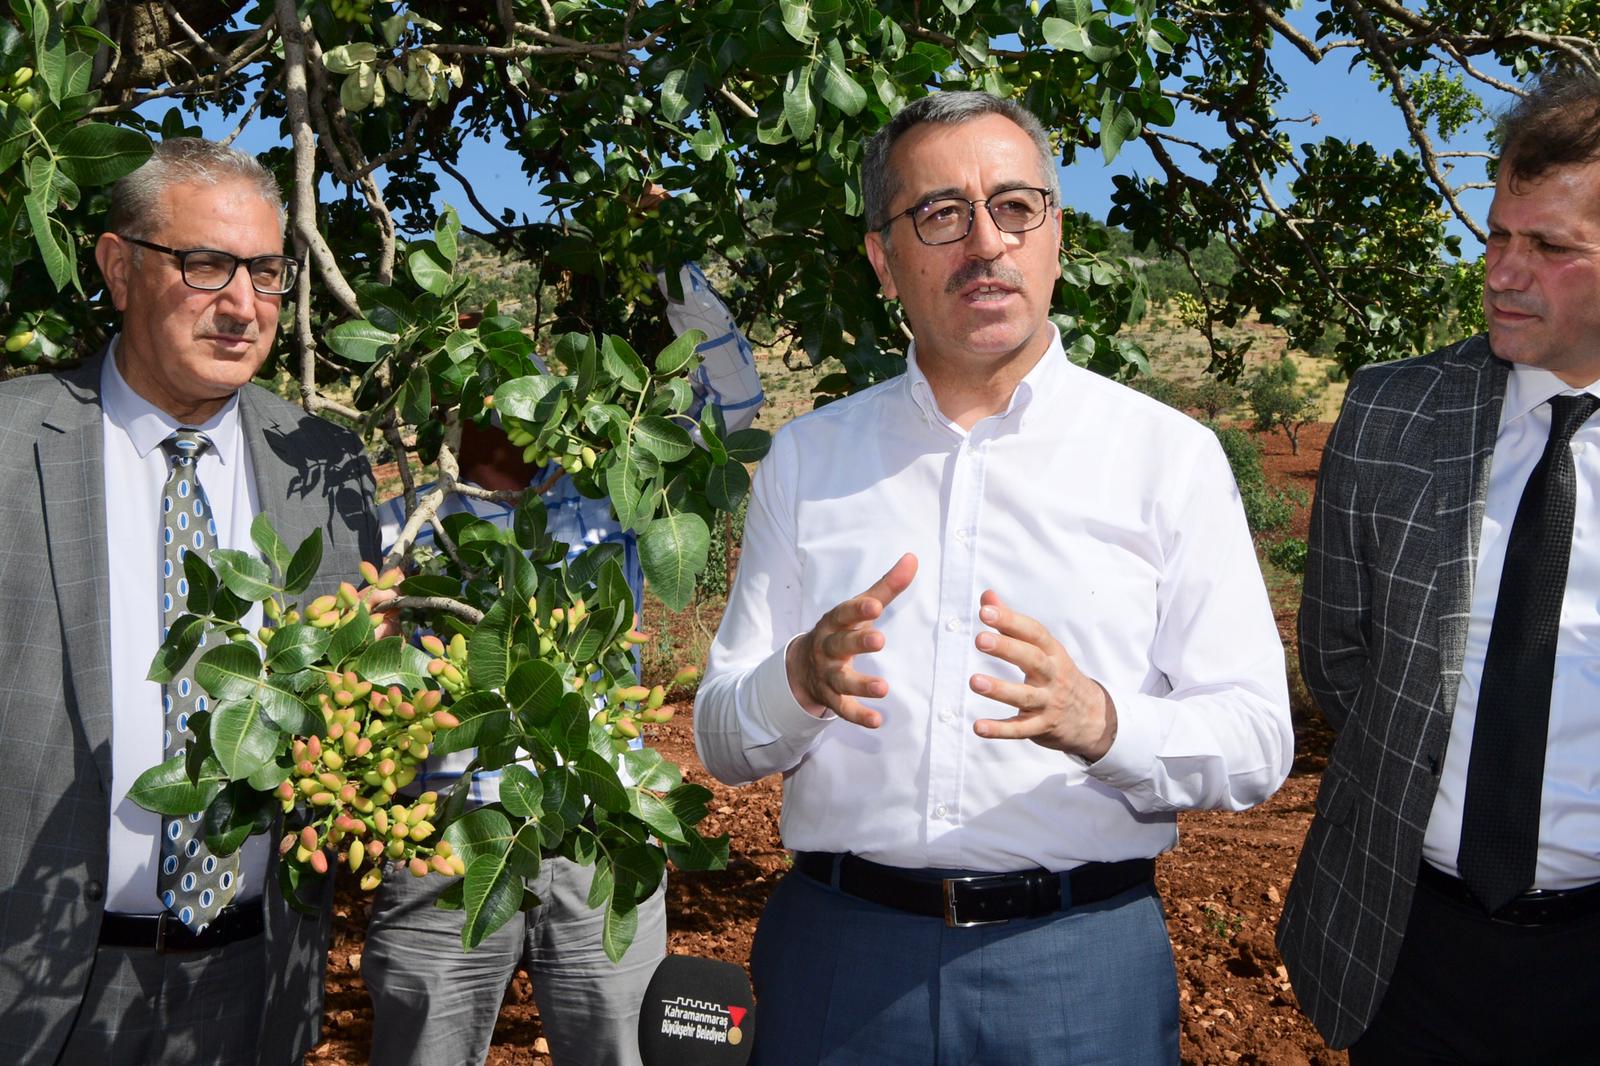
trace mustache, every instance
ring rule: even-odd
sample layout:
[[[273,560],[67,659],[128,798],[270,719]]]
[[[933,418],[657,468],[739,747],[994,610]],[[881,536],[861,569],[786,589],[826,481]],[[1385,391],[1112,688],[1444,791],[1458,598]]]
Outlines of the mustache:
[[[246,340],[255,340],[257,333],[256,323],[250,320],[238,319],[226,314],[218,313],[208,321],[200,323],[197,332],[202,335],[215,334],[235,337]]]
[[[1025,287],[1025,280],[1021,272],[1010,266],[983,260],[971,260],[955,272],[946,283],[946,294],[956,294],[962,289],[975,282],[984,281],[996,281],[1021,292]]]

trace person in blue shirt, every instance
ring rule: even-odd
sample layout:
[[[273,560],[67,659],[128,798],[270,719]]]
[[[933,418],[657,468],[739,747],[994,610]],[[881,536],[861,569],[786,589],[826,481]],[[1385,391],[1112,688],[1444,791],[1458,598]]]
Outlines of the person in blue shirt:
[[[460,947],[465,912],[437,909],[434,902],[450,881],[439,877],[414,878],[396,867],[377,890],[363,955],[362,974],[374,1004],[372,1063],[448,1066],[484,1061],[506,987],[519,964],[528,971],[551,1055],[562,1066],[638,1066],[637,1018],[645,990],[666,948],[665,886],[639,906],[637,934],[625,956],[613,965],[601,946],[603,913],[586,905],[593,869],[555,857],[544,861],[533,889],[542,904],[519,915],[469,953]],[[671,298],[664,274],[657,279],[667,302],[666,317],[677,334],[699,328],[708,338],[697,347],[701,362],[689,379],[699,398],[692,416],[707,402],[719,406],[730,432],[750,425],[765,400],[750,345],[696,264],[680,268],[681,302]],[[569,545],[569,559],[596,545],[615,542],[623,548],[623,570],[639,609],[644,584],[635,537],[616,522],[609,500],[583,497],[568,476],[561,476],[543,494],[549,535]],[[489,490],[514,490],[545,483],[559,471],[527,464],[498,428],[483,428],[465,424],[459,458],[462,479]],[[410,792],[451,789],[477,753],[469,750],[428,759]],[[466,512],[509,529],[515,505],[456,494],[442,503],[437,516]],[[491,804],[498,799],[500,771],[475,771],[470,786],[469,805]],[[386,553],[406,521],[403,497],[379,507]],[[432,526],[424,526],[415,543],[431,547]]]

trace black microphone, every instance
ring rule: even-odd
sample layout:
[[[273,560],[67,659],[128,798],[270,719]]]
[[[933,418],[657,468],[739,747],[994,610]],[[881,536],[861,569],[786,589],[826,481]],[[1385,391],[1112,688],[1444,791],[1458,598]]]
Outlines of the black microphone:
[[[750,983],[742,967],[730,963],[691,956],[667,955],[658,966],[648,986],[640,1012],[638,1041],[644,1066],[742,1066],[749,1058],[754,1030],[754,1001]]]

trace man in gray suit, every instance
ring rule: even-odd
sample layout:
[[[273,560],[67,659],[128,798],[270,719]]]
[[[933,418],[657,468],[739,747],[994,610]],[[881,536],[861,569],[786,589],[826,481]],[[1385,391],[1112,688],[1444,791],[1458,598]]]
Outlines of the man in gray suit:
[[[1502,156],[1489,220],[1484,301],[1489,332],[1424,357],[1371,366],[1356,375],[1326,451],[1313,514],[1300,632],[1305,679],[1337,733],[1277,939],[1302,1005],[1333,1047],[1350,1046],[1352,1063],[1488,1062],[1557,1064],[1595,1061],[1594,1005],[1600,990],[1600,670],[1600,528],[1600,255],[1600,78],[1557,71],[1502,120]]]
[[[277,888],[271,848],[254,836],[205,902],[222,910],[199,921],[157,892],[158,867],[168,863],[159,840],[182,828],[136,806],[125,794],[136,776],[171,750],[162,686],[144,679],[162,634],[163,490],[191,468],[215,525],[215,546],[250,550],[249,523],[265,513],[290,545],[320,528],[326,549],[314,595],[328,590],[378,550],[369,471],[356,438],[249,384],[268,353],[299,265],[283,255],[283,204],[272,177],[251,157],[207,141],[165,141],[143,167],[118,183],[96,258],[123,327],[106,351],[75,370],[8,381],[0,389],[0,613],[8,622],[7,648],[0,660],[0,730],[7,766],[0,783],[0,1060],[11,1064],[296,1063],[318,1037],[329,912],[308,916],[289,909]],[[186,854],[210,874],[219,863],[197,843]],[[173,457],[182,439],[195,455]]]

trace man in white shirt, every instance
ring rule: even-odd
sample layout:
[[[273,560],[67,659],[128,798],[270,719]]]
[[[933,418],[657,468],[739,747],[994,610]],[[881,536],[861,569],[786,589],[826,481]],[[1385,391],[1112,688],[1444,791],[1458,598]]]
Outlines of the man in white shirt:
[[[772,893],[751,955],[759,1012],[755,1063],[1176,1063],[1178,1056],[1177,984],[1150,861],[1176,842],[1175,811],[1193,807],[1242,808],[1265,800],[1287,775],[1292,747],[1282,653],[1232,476],[1214,436],[1186,417],[1069,363],[1048,314],[1060,256],[1060,204],[1053,156],[1039,122],[1017,105],[979,93],[942,93],[913,102],[871,140],[863,169],[868,254],[886,295],[900,300],[915,337],[905,374],[784,426],[757,475],[738,573],[695,709],[697,747],[709,771],[732,784],[784,773],[783,839],[797,867]]]
[[[1600,507],[1600,269],[1600,77],[1557,71],[1502,120],[1499,175],[1489,217],[1484,296],[1488,333],[1422,357],[1369,366],[1356,374],[1325,454],[1313,513],[1300,626],[1304,677],[1338,734],[1279,930],[1279,944],[1302,1005],[1334,1048],[1350,1047],[1351,1062],[1587,1063],[1595,1061],[1593,1007],[1600,991],[1600,698],[1600,555],[1594,519]]]
[[[0,1061],[118,1065],[297,1063],[318,1037],[332,882],[319,915],[291,912],[279,890],[273,851],[259,835],[234,854],[212,854],[195,819],[165,818],[138,807],[126,794],[139,773],[181,750],[206,702],[185,679],[167,687],[146,679],[153,655],[186,594],[163,569],[187,546],[164,547],[175,528],[200,551],[218,547],[251,551],[252,519],[265,513],[289,544],[322,530],[324,562],[309,596],[330,592],[378,549],[369,472],[358,439],[249,383],[267,355],[300,265],[283,253],[283,204],[273,178],[254,158],[218,144],[186,138],[162,142],[146,165],[116,184],[96,259],[123,326],[107,351],[74,370],[13,380],[0,387],[0,606],[13,637],[0,663],[0,727],[11,768],[0,786]]]
[[[376,892],[361,969],[375,1008],[371,1061],[389,1066],[456,1066],[485,1060],[508,981],[520,965],[528,971],[550,1052],[562,1066],[639,1066],[638,1018],[645,991],[666,949],[665,887],[639,906],[637,931],[627,953],[615,964],[604,954],[603,913],[587,903],[594,868],[557,857],[544,860],[533,888],[542,904],[520,914],[466,955],[461,948],[464,912],[437,909],[433,904],[449,882],[435,877],[415,879],[397,865]],[[462,479],[484,489],[510,491],[551,483],[542,495],[548,535],[568,545],[569,559],[602,545],[614,545],[638,611],[644,587],[636,535],[618,525],[609,498],[586,498],[559,468],[527,464],[499,429],[464,425],[460,461]],[[729,432],[750,426],[765,399],[751,347],[696,263],[679,268],[680,300],[672,299],[665,275],[658,276],[669,324],[678,335],[695,328],[705,334],[690,381],[697,397],[691,417],[707,402],[721,409]],[[476,748],[429,758],[411,791],[448,790],[474,762]],[[438,516],[467,513],[509,531],[516,509],[508,503],[457,494],[442,503]],[[498,801],[501,771],[473,771],[468,802],[472,807]],[[379,509],[385,550],[392,545],[408,517],[401,497]],[[435,535],[430,525],[419,532],[417,544],[431,548]]]

